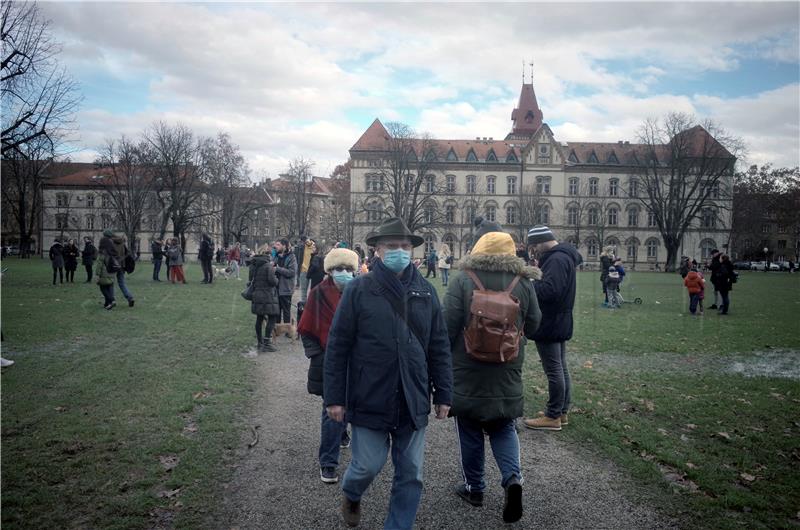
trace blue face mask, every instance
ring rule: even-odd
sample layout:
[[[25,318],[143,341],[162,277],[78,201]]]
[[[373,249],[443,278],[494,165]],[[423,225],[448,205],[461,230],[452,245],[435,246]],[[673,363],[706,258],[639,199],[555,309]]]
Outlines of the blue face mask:
[[[401,249],[385,250],[383,261],[384,265],[393,272],[398,273],[404,270],[411,262],[411,252]]]
[[[346,271],[332,271],[331,275],[335,283],[342,287],[346,285],[346,284],[354,279],[353,273]]]

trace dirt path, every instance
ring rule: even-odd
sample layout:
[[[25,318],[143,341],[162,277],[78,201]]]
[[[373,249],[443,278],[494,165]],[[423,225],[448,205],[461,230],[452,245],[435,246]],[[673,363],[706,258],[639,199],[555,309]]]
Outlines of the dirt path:
[[[260,441],[253,449],[245,449],[251,435],[245,436],[232,482],[227,486],[223,519],[217,527],[243,529],[329,529],[344,528],[339,512],[341,493],[338,485],[325,485],[318,478],[317,456],[321,399],[306,393],[307,360],[298,341],[288,345],[287,339],[280,339],[280,353],[258,355],[252,361],[261,383],[254,396],[254,404],[249,420],[252,425],[260,425]],[[557,433],[526,431],[520,434],[523,473],[525,477],[524,516],[516,528],[673,528],[678,523],[666,519],[636,497],[634,487],[624,474],[609,464],[563,441]],[[453,421],[437,421],[432,418],[426,436],[425,489],[417,520],[418,529],[465,529],[510,528],[501,521],[502,493],[497,470],[491,455],[487,455],[487,488],[485,505],[482,509],[470,507],[451,492],[461,477]],[[392,471],[390,460],[362,501],[362,529],[380,529],[387,510]],[[339,470],[341,474],[349,461],[349,450],[344,450]]]

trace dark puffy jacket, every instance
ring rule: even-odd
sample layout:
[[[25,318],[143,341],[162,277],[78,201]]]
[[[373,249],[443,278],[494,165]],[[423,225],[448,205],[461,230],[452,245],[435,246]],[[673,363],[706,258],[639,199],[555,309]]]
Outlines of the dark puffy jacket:
[[[249,281],[253,282],[253,294],[251,306],[251,313],[258,315],[277,315],[279,312],[279,308],[276,290],[278,282],[269,257],[261,255],[257,255],[251,261],[249,268]]]
[[[312,289],[318,285],[325,277],[324,264],[323,257],[317,254],[312,255],[306,275],[309,281],[309,288]]]
[[[604,254],[602,254],[600,258],[601,275],[600,279],[602,284],[605,288],[605,281],[608,276],[609,271],[609,267],[613,265],[611,257]]]
[[[727,292],[733,289],[733,284],[736,277],[736,273],[731,262],[729,261],[720,261],[720,265],[718,273],[718,279],[715,288],[721,292]]]
[[[542,255],[539,261],[539,266],[542,272],[542,280],[535,282],[534,286],[542,316],[541,324],[533,339],[542,342],[559,342],[569,340],[573,333],[573,310],[576,292],[576,267],[582,263],[582,258],[578,252],[572,245],[565,243],[560,243]]]
[[[63,248],[61,243],[57,242],[52,245],[49,251],[49,258],[51,262],[53,268],[64,268],[64,263]]]
[[[519,356],[511,362],[498,364],[482,362],[471,359],[465,351],[464,332],[470,317],[470,307],[475,286],[472,280],[463,272],[450,281],[444,300],[444,312],[451,346],[453,370],[453,400],[451,415],[482,422],[504,419],[511,419],[523,416],[524,400],[522,373],[526,340],[524,336],[520,341]],[[509,255],[479,255],[469,255],[462,260],[459,268],[472,270],[487,290],[500,291],[505,290],[517,274],[523,276],[511,293],[520,301],[520,310],[516,324],[526,337],[533,337],[541,318],[532,280],[541,276],[538,270],[527,266],[521,258]]]
[[[723,278],[723,274],[721,274],[721,264],[720,255],[718,254],[714,257],[713,257],[709,265],[711,273],[710,279],[716,290],[719,290],[717,286],[718,283],[722,283]]]
[[[83,265],[87,265],[91,266],[97,258],[98,252],[96,247],[91,243],[87,242],[82,252],[82,261]]]
[[[75,245],[67,244],[63,250],[64,262],[64,266],[66,270],[74,271],[77,268],[80,252],[79,248]]]
[[[198,259],[204,261],[212,261],[214,252],[213,245],[210,239],[206,237],[203,237],[200,244],[198,252]]]
[[[151,245],[151,252],[153,260],[162,260],[164,255],[163,248],[162,244],[158,242],[154,241]]]
[[[402,303],[407,319],[413,322],[422,335],[421,345],[403,318],[398,317],[387,299],[391,294],[375,278],[375,271],[358,277],[345,288],[333,321],[325,354],[324,387],[324,404],[346,406],[346,422],[377,430],[390,430],[398,427],[398,411],[404,397],[413,428],[419,429],[427,425],[431,407],[431,387],[435,404],[452,404],[452,370],[449,342],[439,299],[434,288],[414,270],[414,278]],[[401,382],[403,390],[403,398],[397,394]]]

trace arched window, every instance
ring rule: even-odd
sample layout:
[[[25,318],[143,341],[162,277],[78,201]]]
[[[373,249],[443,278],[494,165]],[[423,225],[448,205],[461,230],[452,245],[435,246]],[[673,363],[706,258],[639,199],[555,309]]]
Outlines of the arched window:
[[[445,221],[447,224],[451,224],[455,223],[456,209],[456,204],[445,204]]]
[[[597,241],[593,238],[591,238],[586,241],[587,251],[587,255],[590,257],[597,257],[598,253],[598,246]]]
[[[635,262],[637,257],[638,252],[639,242],[636,238],[631,238],[626,241],[626,257],[628,261]]]
[[[552,179],[548,176],[536,176],[536,191],[538,195],[549,195],[551,191],[551,183]]]
[[[507,179],[507,193],[508,195],[512,195],[516,194],[516,186],[517,180],[515,176],[508,176]]]
[[[487,193],[490,194],[495,194],[496,192],[496,177],[494,176],[488,176],[487,179]]]
[[[634,227],[638,226],[639,213],[639,209],[636,207],[632,207],[627,210],[628,226],[630,227]]]
[[[569,178],[568,191],[569,196],[577,196],[579,192],[579,179],[575,177]]]
[[[704,239],[700,244],[700,249],[701,257],[704,261],[711,258],[711,251],[716,248],[716,243],[711,239]]]
[[[616,226],[618,223],[618,209],[615,207],[610,207],[608,210],[608,224],[611,226]]]
[[[432,224],[435,218],[436,208],[435,204],[429,203],[424,205],[423,212],[423,220],[425,224]]]
[[[366,192],[382,192],[384,187],[383,179],[382,175],[376,174],[367,174],[366,177]]]
[[[595,178],[589,178],[588,194],[592,196],[598,196],[599,179]]]
[[[95,216],[93,215],[86,215],[85,220],[85,229],[91,231],[95,229]]]
[[[442,240],[442,244],[447,244],[452,253],[455,249],[455,242],[456,240],[453,234],[445,234]]]
[[[470,194],[475,194],[476,192],[476,176],[472,175],[468,175],[466,178],[466,185],[467,193]]]
[[[589,225],[595,226],[599,224],[600,220],[600,212],[599,207],[593,206],[588,209],[587,216],[587,220]]]
[[[645,242],[647,256],[648,260],[657,260],[658,256],[658,252],[659,242],[656,238],[650,238]]]
[[[446,189],[447,193],[455,193],[456,189],[456,177],[453,175],[447,175],[446,178]]]
[[[647,226],[650,227],[655,227],[657,226],[657,222],[656,215],[653,211],[648,211],[648,221]]]
[[[615,178],[614,178],[609,180],[609,196],[618,196],[619,180]]]
[[[111,227],[112,223],[111,216],[107,214],[103,214],[101,215],[101,219],[102,229],[112,228]]]
[[[426,234],[424,237],[424,250],[426,254],[434,251],[435,247],[435,238],[433,234]]]
[[[575,206],[570,206],[567,211],[567,217],[568,225],[575,226],[579,224],[579,208]]]
[[[512,205],[506,207],[506,224],[516,224],[518,219],[517,212],[517,207]]]
[[[485,220],[495,222],[496,220],[496,206],[492,205],[486,205],[485,210]]]

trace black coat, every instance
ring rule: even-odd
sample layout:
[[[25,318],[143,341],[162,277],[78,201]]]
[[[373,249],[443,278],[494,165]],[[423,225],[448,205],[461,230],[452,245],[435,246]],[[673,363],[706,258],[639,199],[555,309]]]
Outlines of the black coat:
[[[249,267],[249,281],[253,282],[253,295],[251,305],[251,313],[258,315],[275,315],[279,314],[279,308],[276,288],[278,284],[278,280],[273,269],[272,263],[267,256],[260,255],[253,258]]]
[[[209,261],[213,260],[214,250],[214,246],[210,239],[203,237],[201,241],[198,253],[198,260]]]
[[[398,318],[387,298],[392,295],[375,277],[375,272],[357,277],[344,290],[332,323],[325,354],[324,377],[324,404],[346,406],[346,422],[377,430],[391,430],[402,425],[401,412],[404,402],[413,429],[426,427],[431,409],[431,388],[435,389],[433,403],[450,405],[452,401],[452,369],[449,341],[440,303],[435,289],[415,270],[415,275],[401,303],[406,309],[406,318],[413,321],[422,336],[421,345],[404,319]]]
[[[63,246],[57,242],[50,247],[49,254],[49,258],[51,262],[53,268],[63,268],[64,266]]]
[[[301,335],[302,342],[306,355],[310,361],[307,378],[307,391],[311,394],[322,396],[324,388],[323,382],[324,368],[324,352],[319,342],[316,338],[306,335]]]
[[[717,285],[718,283],[722,283],[723,275],[721,270],[721,266],[720,255],[718,254],[717,256],[713,257],[709,265],[711,273],[710,279],[716,290],[720,290]]]
[[[154,241],[151,245],[151,252],[153,260],[157,261],[162,260],[164,256],[163,247],[161,243]]]
[[[73,271],[77,269],[78,259],[80,255],[80,251],[78,247],[74,245],[67,244],[63,249],[64,261],[64,267],[66,270]]]
[[[92,266],[97,257],[98,252],[96,247],[90,242],[87,242],[84,247],[82,254],[82,261],[83,265]]]
[[[308,278],[310,285],[309,289],[312,289],[318,285],[325,277],[324,264],[324,260],[322,256],[315,254],[311,258],[306,276]]]
[[[714,284],[716,290],[726,293],[733,289],[733,283],[736,277],[736,274],[730,261],[720,261],[717,276],[717,280]]]
[[[538,342],[561,342],[571,339],[573,332],[573,319],[572,315],[576,293],[576,267],[582,263],[582,258],[574,246],[565,243],[560,243],[542,255],[539,261],[539,266],[542,272],[542,279],[534,283],[534,287],[542,314],[541,323],[533,338]]]

